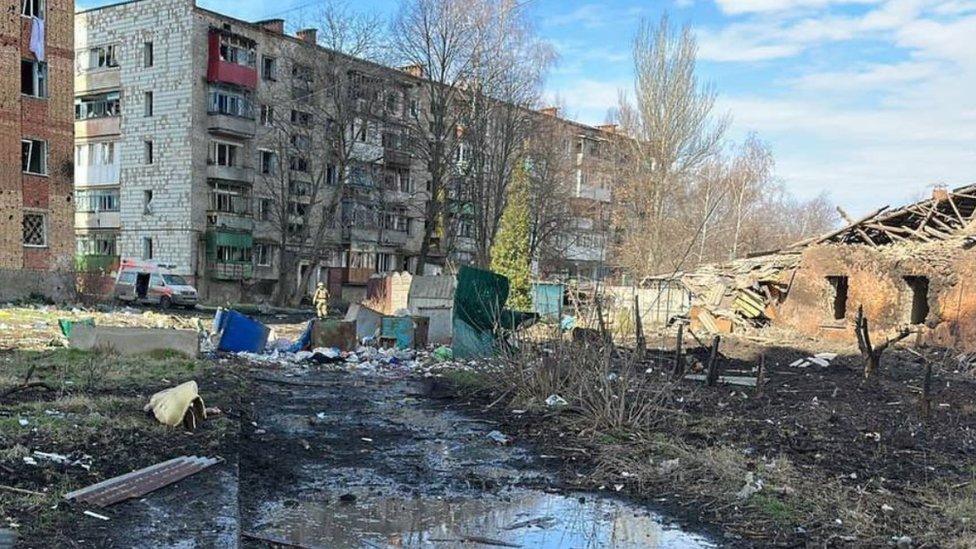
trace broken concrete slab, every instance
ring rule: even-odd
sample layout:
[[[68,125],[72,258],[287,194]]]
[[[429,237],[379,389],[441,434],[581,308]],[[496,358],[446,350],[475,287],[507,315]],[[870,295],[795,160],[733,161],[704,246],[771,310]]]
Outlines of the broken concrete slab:
[[[84,488],[65,494],[64,499],[88,503],[103,507],[132,498],[136,498],[178,481],[222,461],[222,458],[206,458],[195,456],[182,456],[94,484]]]
[[[198,356],[200,349],[199,335],[196,331],[188,330],[109,326],[91,326],[83,324],[75,324],[71,333],[68,347],[83,350],[100,350],[125,355],[141,354],[156,351],[174,351],[192,357]]]

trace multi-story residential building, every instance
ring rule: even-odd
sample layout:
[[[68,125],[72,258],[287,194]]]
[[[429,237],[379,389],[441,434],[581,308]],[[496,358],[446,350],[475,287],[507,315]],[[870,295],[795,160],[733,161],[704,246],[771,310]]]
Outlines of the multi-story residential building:
[[[75,289],[71,274],[74,242],[72,225],[73,199],[71,156],[73,133],[70,102],[74,4],[72,0],[5,0],[0,30],[0,66],[5,67],[0,78],[0,240],[0,299],[18,298],[37,293],[56,298],[69,298]]]
[[[338,279],[347,282],[353,269],[400,270],[420,248],[423,197],[414,184],[425,179],[419,162],[401,149],[396,117],[417,104],[411,95],[411,75],[344,56],[317,46],[314,29],[286,36],[282,20],[248,23],[197,7],[192,0],[139,0],[78,12],[76,22],[75,119],[79,206],[76,222],[79,252],[90,263],[110,263],[120,257],[155,261],[192,280],[205,300],[257,299],[270,293],[283,275],[279,263],[291,260],[289,273],[310,284],[331,278],[327,268],[338,269]],[[315,82],[317,68],[341,59],[356,87],[364,81],[383,80],[382,109],[358,104],[363,111],[347,131],[355,142],[344,163],[314,148],[332,137],[324,134],[333,121],[320,93],[330,82]],[[346,165],[347,183],[338,191],[336,166]],[[311,230],[310,224],[320,224],[325,230]],[[276,194],[279,182],[287,189]]]

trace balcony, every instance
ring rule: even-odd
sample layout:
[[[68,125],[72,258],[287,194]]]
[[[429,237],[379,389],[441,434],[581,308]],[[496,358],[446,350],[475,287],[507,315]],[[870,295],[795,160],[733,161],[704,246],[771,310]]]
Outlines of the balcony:
[[[249,214],[215,211],[207,211],[207,222],[209,228],[248,232],[253,232],[255,224],[253,219]]]
[[[253,265],[249,262],[232,262],[210,261],[207,264],[207,270],[211,277],[216,280],[243,280],[253,277]]]
[[[119,89],[121,85],[120,75],[121,71],[119,67],[112,67],[105,69],[85,70],[75,75],[74,84],[75,93],[84,93],[101,91],[115,89]]]
[[[362,228],[344,227],[342,230],[342,239],[346,242],[377,242],[379,238],[379,230],[375,228]]]
[[[253,138],[256,132],[256,123],[253,118],[215,112],[208,112],[208,128],[210,132],[234,137],[247,138]]]
[[[102,229],[119,228],[121,225],[119,211],[105,211],[97,212],[75,211],[75,229]]]
[[[383,154],[384,164],[390,166],[410,167],[411,163],[411,156],[409,153],[399,149],[386,147]]]
[[[400,247],[405,245],[409,237],[408,231],[398,231],[387,229],[380,233],[380,243],[384,245]]]
[[[253,42],[241,36],[231,34],[216,28],[211,28],[209,36],[209,53],[207,77],[208,82],[215,83],[227,83],[250,89],[255,89],[257,84],[257,71],[255,65]],[[238,58],[247,58],[246,64],[226,60],[221,57],[222,48],[232,50]],[[222,40],[236,42],[234,45],[222,44]],[[252,45],[245,47],[244,41]]]
[[[120,180],[120,164],[114,164],[83,166],[76,166],[74,174],[75,180],[75,184],[80,186],[91,185],[118,184]]]
[[[118,268],[120,257],[117,255],[108,255],[86,254],[75,256],[75,262],[76,270],[80,272],[100,272],[109,273],[114,271]]]
[[[596,187],[588,185],[579,185],[577,188],[577,197],[604,202],[610,202],[611,198],[611,191],[607,188]]]
[[[78,139],[120,135],[121,116],[108,116],[106,117],[91,118],[75,121],[75,138]]]
[[[241,166],[225,166],[214,164],[208,164],[207,169],[207,177],[210,179],[215,179],[231,181],[237,181],[249,183],[253,183],[254,172],[253,168]]]

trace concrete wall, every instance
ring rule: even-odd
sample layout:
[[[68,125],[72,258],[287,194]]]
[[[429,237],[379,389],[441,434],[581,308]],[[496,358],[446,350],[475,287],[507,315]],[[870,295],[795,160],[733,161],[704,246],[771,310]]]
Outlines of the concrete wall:
[[[942,346],[976,349],[976,250],[964,250],[959,243],[932,243],[911,248],[828,245],[812,247],[804,252],[786,299],[778,308],[779,322],[809,336],[840,341],[855,341],[852,325],[859,306],[863,306],[874,339],[878,341],[911,323],[913,292],[904,277],[926,277],[928,281],[927,303],[929,311],[923,323],[915,327],[921,331],[921,341]],[[844,319],[834,319],[835,289],[827,277],[846,276],[848,285]]]

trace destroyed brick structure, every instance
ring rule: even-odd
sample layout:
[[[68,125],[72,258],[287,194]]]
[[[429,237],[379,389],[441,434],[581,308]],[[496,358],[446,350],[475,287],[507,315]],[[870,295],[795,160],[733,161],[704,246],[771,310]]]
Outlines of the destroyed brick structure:
[[[765,325],[781,326],[810,337],[849,342],[856,341],[852,323],[860,306],[871,323],[872,332],[883,338],[907,327],[914,331],[920,343],[971,351],[976,348],[976,288],[972,282],[976,273],[976,229],[973,222],[976,211],[976,184],[951,190],[936,188],[931,198],[893,210],[883,207],[830,233],[800,242],[784,249],[723,264],[705,266],[682,277],[694,297],[690,314],[692,327],[714,332],[746,332]]]
[[[3,211],[0,221],[0,299],[15,299],[38,293],[57,300],[71,297],[75,289],[71,274],[74,240],[72,228],[73,200],[71,151],[73,136],[71,108],[71,79],[73,59],[73,0],[8,0],[4,5],[0,35],[0,59],[3,69],[0,84],[0,207]]]

